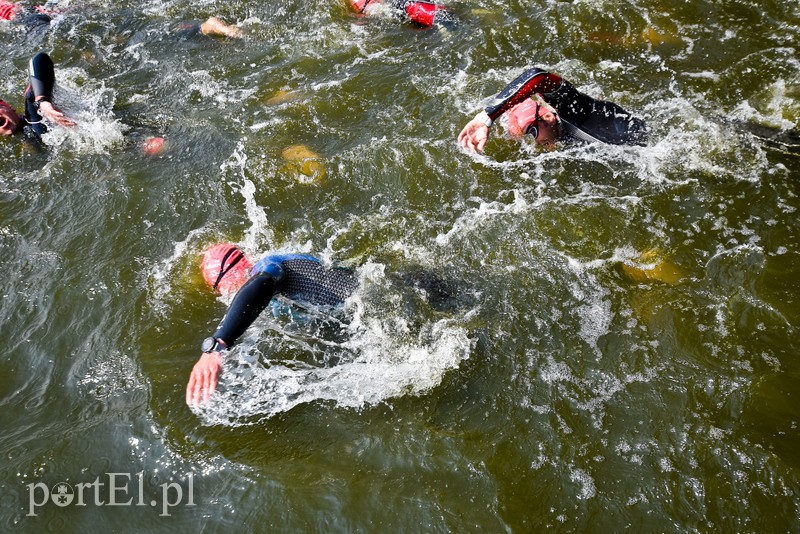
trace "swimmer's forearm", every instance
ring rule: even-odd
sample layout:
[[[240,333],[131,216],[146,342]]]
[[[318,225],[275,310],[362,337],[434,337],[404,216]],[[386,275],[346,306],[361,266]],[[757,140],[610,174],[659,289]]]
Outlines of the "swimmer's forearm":
[[[535,67],[526,71],[515,79],[494,98],[484,110],[492,122],[499,117],[509,109],[537,93],[548,93],[558,89],[562,81],[561,77]]]
[[[28,69],[30,86],[34,96],[34,101],[51,100],[52,94],[55,83],[54,65],[51,59],[46,53],[39,52],[30,60]]]
[[[266,307],[275,292],[276,284],[274,280],[270,275],[263,273],[251,277],[243,287],[236,294],[222,323],[213,336],[223,341],[228,347],[232,347],[238,339],[255,320]]]

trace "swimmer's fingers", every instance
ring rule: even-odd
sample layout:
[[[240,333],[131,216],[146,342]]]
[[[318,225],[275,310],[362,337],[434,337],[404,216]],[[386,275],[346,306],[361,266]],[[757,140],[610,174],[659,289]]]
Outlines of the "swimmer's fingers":
[[[477,116],[466,125],[459,135],[458,140],[460,145],[472,153],[476,152],[482,152],[488,138],[489,128]]]
[[[483,124],[479,130],[475,132],[475,138],[477,142],[476,148],[477,152],[482,153],[485,145],[488,139],[488,128]]]
[[[467,149],[468,147],[468,128],[469,124],[462,129],[458,136],[458,141],[461,147]]]
[[[458,141],[462,148],[469,150],[471,152],[475,152],[474,143],[472,139],[472,134],[471,130],[472,126],[472,121],[463,128],[458,137]]]
[[[197,405],[199,402],[200,390],[202,386],[202,379],[201,381],[202,374],[197,369],[199,363],[198,361],[190,376],[186,391],[186,403],[190,406]]]
[[[207,402],[216,389],[218,382],[219,371],[221,367],[221,355],[217,352],[213,353],[204,353],[195,365],[190,376],[186,392],[186,404],[192,406],[196,406],[200,404],[202,399],[203,404]]]
[[[69,127],[75,126],[75,122],[64,114],[64,113],[48,101],[41,101],[39,105],[39,113],[44,117],[62,126]]]
[[[204,397],[204,402],[207,403],[211,395],[215,392],[218,382],[218,378],[219,366],[213,366],[206,370],[205,378]],[[218,353],[213,353],[218,357],[219,357]]]

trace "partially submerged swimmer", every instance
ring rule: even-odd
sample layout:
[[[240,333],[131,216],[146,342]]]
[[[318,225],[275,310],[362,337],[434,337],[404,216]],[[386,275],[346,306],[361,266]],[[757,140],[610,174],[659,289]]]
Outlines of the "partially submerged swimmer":
[[[11,135],[21,130],[36,138],[40,138],[47,130],[46,120],[61,126],[70,127],[74,126],[75,122],[67,116],[52,103],[52,95],[55,84],[55,74],[53,62],[45,52],[39,52],[31,59],[28,66],[29,84],[24,93],[25,103],[24,119],[20,117],[10,105],[0,99],[0,135]]]
[[[550,144],[565,137],[571,137],[590,142],[599,141],[612,144],[625,144],[644,145],[648,133],[645,123],[614,103],[595,99],[578,91],[570,83],[559,76],[534,67],[520,75],[496,96],[484,110],[480,112],[463,128],[458,137],[459,144],[471,152],[482,152],[488,139],[489,131],[494,122],[505,114],[508,120],[508,132],[513,137],[531,136],[538,144]]]
[[[303,254],[276,254],[266,256],[253,265],[234,244],[219,244],[204,252],[201,268],[204,279],[209,286],[223,294],[236,294],[216,333],[204,340],[201,346],[202,354],[192,370],[186,390],[186,401],[188,405],[197,405],[208,400],[217,387],[223,356],[269,304],[274,295],[282,295],[300,303],[316,306],[332,307],[341,306],[359,285],[352,271],[339,268],[326,267],[315,257]]]
[[[370,7],[376,5],[387,5],[393,9],[393,11],[401,17],[420,26],[429,28],[437,24],[451,25],[455,20],[445,6],[435,4],[431,2],[407,0],[349,0],[350,6],[356,13],[361,14],[367,13]]]
[[[53,12],[47,10],[40,6],[33,6],[21,3],[16,3],[5,0],[0,0],[0,20],[5,20],[24,25],[29,30],[50,24]]]

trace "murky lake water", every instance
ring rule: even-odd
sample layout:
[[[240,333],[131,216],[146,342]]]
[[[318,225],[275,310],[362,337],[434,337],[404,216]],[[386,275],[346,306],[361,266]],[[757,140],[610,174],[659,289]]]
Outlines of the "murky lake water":
[[[29,33],[3,22],[0,97],[20,107],[27,60],[38,50],[49,51],[57,66],[58,101],[81,125],[74,131],[55,130],[38,151],[17,138],[0,140],[0,251],[2,255],[2,325],[0,531],[190,531],[528,532],[553,531],[779,532],[800,530],[799,357],[800,155],[780,145],[800,123],[800,8],[796,2],[610,0],[452,3],[460,24],[452,29],[419,30],[381,13],[359,19],[337,0],[300,3],[176,2],[70,3],[47,31]],[[199,413],[185,407],[183,390],[203,339],[215,329],[227,306],[201,286],[196,254],[218,240],[236,241],[254,256],[267,251],[304,251],[356,269],[362,285],[347,310],[346,332],[332,335],[314,322],[263,315],[232,354],[218,399]],[[454,142],[458,132],[488,97],[533,64],[556,71],[587,93],[615,101],[646,119],[653,133],[646,148],[569,144],[551,151],[493,136],[484,156],[468,156]],[[241,25],[248,36],[242,41],[187,36],[181,25],[214,14]],[[44,503],[61,481],[83,491],[83,505]],[[144,157],[139,146],[151,135],[165,136],[168,146],[162,157]],[[319,156],[304,167],[286,159],[298,144]],[[129,505],[109,507],[110,486],[122,487],[115,500]]]

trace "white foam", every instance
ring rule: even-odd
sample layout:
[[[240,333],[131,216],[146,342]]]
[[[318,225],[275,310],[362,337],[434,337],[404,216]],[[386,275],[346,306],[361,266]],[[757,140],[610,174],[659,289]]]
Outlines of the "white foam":
[[[57,70],[57,83],[54,95],[54,100],[66,115],[73,119],[78,124],[72,128],[53,126],[42,137],[43,142],[51,147],[64,146],[80,153],[108,153],[114,146],[123,142],[126,126],[114,117],[112,110],[117,92],[106,87],[104,82],[98,82],[90,79],[84,70],[77,68],[66,68]]]

